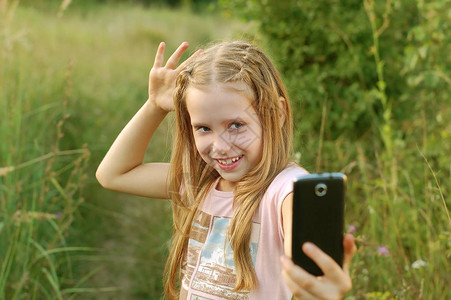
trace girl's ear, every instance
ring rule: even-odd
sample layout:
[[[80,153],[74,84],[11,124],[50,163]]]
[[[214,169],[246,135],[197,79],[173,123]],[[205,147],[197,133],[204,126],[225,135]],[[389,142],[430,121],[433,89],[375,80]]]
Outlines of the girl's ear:
[[[286,100],[284,97],[280,96],[279,99],[279,113],[280,127],[282,127],[284,125],[286,117]]]

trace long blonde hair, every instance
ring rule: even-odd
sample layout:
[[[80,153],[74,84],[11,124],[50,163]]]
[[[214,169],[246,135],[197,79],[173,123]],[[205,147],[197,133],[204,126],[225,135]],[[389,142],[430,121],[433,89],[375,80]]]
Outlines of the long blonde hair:
[[[277,174],[286,167],[290,160],[292,135],[292,120],[290,103],[286,89],[277,70],[267,56],[255,45],[241,41],[219,43],[205,50],[192,61],[178,76],[174,95],[176,122],[176,129],[173,146],[169,179],[173,210],[173,231],[172,244],[165,269],[165,293],[167,298],[174,299],[178,297],[182,260],[186,253],[191,225],[199,204],[206,195],[219,175],[214,169],[203,161],[196,149],[189,116],[186,105],[186,92],[188,87],[201,87],[213,82],[220,83],[242,82],[246,84],[252,92],[254,98],[253,105],[262,127],[263,151],[261,162],[236,185],[234,192],[234,213],[228,229],[228,238],[233,249],[236,272],[235,290],[251,290],[257,287],[257,280],[250,255],[249,246],[252,227],[252,219],[266,190]],[[280,104],[282,98],[286,99],[284,105]]]

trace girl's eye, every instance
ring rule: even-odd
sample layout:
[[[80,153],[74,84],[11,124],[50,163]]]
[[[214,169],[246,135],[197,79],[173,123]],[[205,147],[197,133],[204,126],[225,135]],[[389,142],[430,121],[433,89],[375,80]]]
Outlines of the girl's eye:
[[[230,127],[232,129],[237,130],[241,128],[244,124],[237,122],[235,122],[231,124]]]
[[[196,128],[196,132],[197,131],[201,133],[204,133],[210,131],[210,128],[209,128],[205,126],[200,126]]]

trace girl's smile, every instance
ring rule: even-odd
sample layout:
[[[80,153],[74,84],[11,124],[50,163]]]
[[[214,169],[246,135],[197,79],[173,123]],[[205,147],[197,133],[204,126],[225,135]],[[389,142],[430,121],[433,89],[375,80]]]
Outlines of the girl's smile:
[[[224,170],[228,170],[229,171],[237,167],[240,161],[243,156],[236,156],[238,157],[223,159],[216,159],[216,160],[221,168]]]
[[[262,129],[256,113],[252,105],[252,93],[244,83],[212,83],[205,87],[199,88],[189,87],[186,93],[186,104],[190,116],[193,133],[197,150],[205,162],[217,170],[222,178],[219,183],[218,190],[233,190],[235,184],[239,181],[260,162],[262,154]]]

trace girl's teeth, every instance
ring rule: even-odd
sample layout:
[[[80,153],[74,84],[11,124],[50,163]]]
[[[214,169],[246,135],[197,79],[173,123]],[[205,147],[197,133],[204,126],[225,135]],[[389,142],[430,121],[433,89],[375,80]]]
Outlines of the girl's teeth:
[[[237,159],[238,161],[240,157],[235,157],[235,158],[224,160],[218,160],[221,164],[228,165],[229,165],[237,161]]]

